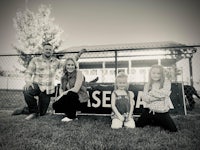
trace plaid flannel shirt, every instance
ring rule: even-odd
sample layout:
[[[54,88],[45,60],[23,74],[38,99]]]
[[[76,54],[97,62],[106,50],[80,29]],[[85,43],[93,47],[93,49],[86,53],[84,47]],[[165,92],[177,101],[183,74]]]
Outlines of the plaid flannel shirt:
[[[53,94],[55,91],[55,86],[54,82],[56,70],[58,69],[59,65],[59,60],[56,58],[52,57],[50,60],[43,58],[42,54],[40,57],[36,57],[32,59],[26,71],[25,77],[25,81],[28,83],[37,83],[41,91],[44,92],[46,89],[46,93],[49,94]]]

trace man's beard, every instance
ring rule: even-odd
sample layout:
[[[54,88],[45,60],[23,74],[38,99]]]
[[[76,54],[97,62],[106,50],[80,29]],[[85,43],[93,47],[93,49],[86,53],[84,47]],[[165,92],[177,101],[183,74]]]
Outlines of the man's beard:
[[[52,54],[47,54],[49,55],[44,54],[44,56],[48,59],[52,57]]]

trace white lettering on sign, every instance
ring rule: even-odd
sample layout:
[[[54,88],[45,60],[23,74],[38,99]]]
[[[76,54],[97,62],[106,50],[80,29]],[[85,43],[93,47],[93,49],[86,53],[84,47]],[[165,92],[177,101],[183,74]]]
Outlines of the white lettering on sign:
[[[140,107],[142,104],[144,108],[145,108],[147,104],[146,103],[145,101],[142,101],[142,97],[143,93],[142,91],[138,91],[137,101],[136,106],[136,108],[140,108]]]
[[[96,101],[96,105],[95,103],[92,103],[92,107],[97,108],[98,106],[99,108],[101,104],[101,100],[96,96],[100,94],[100,91],[94,91],[92,94],[92,98]]]
[[[110,108],[111,106],[110,102],[111,100],[111,96],[112,92],[111,91],[100,91],[96,90],[98,91],[93,91],[91,96],[92,96],[93,101],[91,103],[91,100],[88,101],[88,105],[86,106],[91,107],[92,107],[96,108],[101,107],[101,105],[105,108]],[[146,102],[142,101],[142,91],[139,91],[138,94],[137,99],[136,108],[140,108],[141,105],[143,105],[143,107],[146,107]],[[130,95],[130,98],[133,102],[134,100],[134,104],[135,104],[134,95],[135,94],[131,91],[129,91]],[[101,92],[102,92],[102,96],[100,99],[100,97]]]
[[[109,101],[111,101],[111,96],[107,97],[108,94],[111,95],[111,91],[103,91],[102,96],[102,107],[107,107],[107,108],[111,107],[111,104],[108,104],[107,101],[111,102]]]
[[[91,107],[90,97],[87,104],[87,107]],[[89,96],[89,92],[87,90],[87,92]]]

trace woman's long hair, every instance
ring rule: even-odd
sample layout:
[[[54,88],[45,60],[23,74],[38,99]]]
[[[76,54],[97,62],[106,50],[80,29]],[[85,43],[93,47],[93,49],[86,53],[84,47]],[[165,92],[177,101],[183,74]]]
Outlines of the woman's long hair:
[[[151,73],[154,68],[158,68],[160,70],[161,76],[159,81],[160,83],[160,88],[164,88],[163,87],[165,80],[165,71],[163,67],[164,66],[158,65],[153,65],[149,71],[149,79],[148,86],[149,92],[152,88],[152,84],[155,82],[152,80]]]
[[[71,77],[72,76],[75,74],[76,74],[77,66],[77,61],[76,63],[75,59],[71,58],[67,58],[65,61],[64,65],[63,66],[63,76],[61,77],[61,81],[62,85],[61,83],[62,87],[60,87],[64,90],[66,90],[66,85],[69,80]],[[75,71],[71,73],[68,72],[66,68],[67,63],[69,60],[73,61],[75,66]]]
[[[64,64],[63,67],[63,73],[66,74],[64,73],[68,72],[66,68],[67,63],[69,60],[73,61],[75,66],[75,71],[77,68],[77,64],[76,60],[70,57],[66,59]]]

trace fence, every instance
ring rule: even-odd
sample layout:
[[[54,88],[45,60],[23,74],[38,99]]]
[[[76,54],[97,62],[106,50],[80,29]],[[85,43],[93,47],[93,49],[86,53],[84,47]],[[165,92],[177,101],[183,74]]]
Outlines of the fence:
[[[115,75],[120,72],[124,72],[128,75],[128,79],[130,83],[142,84],[148,81],[148,72],[151,65],[156,64],[162,64],[165,68],[167,77],[174,82],[182,82],[189,83],[190,75],[189,77],[188,70],[183,69],[177,66],[177,62],[173,55],[162,50],[161,51],[157,50],[151,50],[153,51],[145,50],[141,51],[125,50],[121,51],[115,50],[105,50],[101,51],[95,50],[97,51],[88,51],[82,55],[78,62],[79,69],[82,71],[86,78],[86,82],[89,82],[94,79],[98,78],[97,83],[114,83]],[[15,90],[22,90],[25,83],[24,79],[24,75],[22,72],[26,69],[19,63],[19,55],[5,55],[0,57],[0,90],[6,91]],[[66,57],[74,57],[77,52],[70,52],[58,53],[54,56],[63,56],[60,59],[62,63]],[[55,79],[57,84],[60,80],[60,70],[58,70],[57,75]],[[10,93],[8,96],[12,99],[15,97],[15,94]],[[188,66],[188,62],[186,61],[180,64],[184,66]]]
[[[107,51],[99,52],[101,51],[93,52],[87,52],[82,55],[78,62],[79,67],[82,71],[86,78],[86,81],[90,82],[89,81],[97,77],[98,77],[98,82],[104,83],[109,82],[114,82],[115,76],[117,73],[122,71],[128,74],[129,78],[129,82],[138,82],[142,83],[147,82],[148,78],[148,71],[151,65],[160,63],[167,69],[166,74],[172,81],[179,82],[184,82],[190,84],[190,77],[188,73],[189,68],[187,68],[188,62],[183,60],[180,64],[184,67],[179,68],[175,60],[168,57],[171,57],[161,54],[155,54],[155,52],[150,55],[144,55],[148,52],[143,50],[143,55],[138,53],[134,53],[131,50],[127,51]],[[9,55],[5,56],[0,56],[0,89],[22,89],[24,82],[23,75],[22,71],[25,69],[20,63],[18,59],[20,57],[17,55]],[[65,57],[70,57],[75,55],[75,53],[69,53],[65,53],[65,56],[60,59],[64,62]],[[177,74],[177,70],[180,71]]]
[[[169,59],[168,63],[163,56],[159,55],[155,56],[149,55],[151,56],[145,56],[139,55],[135,56],[131,51],[120,52],[114,51],[105,51],[103,52],[87,52],[82,55],[78,62],[79,69],[82,71],[86,78],[86,81],[89,82],[97,77],[99,83],[113,83],[115,78],[116,74],[120,72],[124,72],[128,74],[128,78],[129,82],[136,83],[134,82],[141,83],[147,82],[148,78],[148,71],[151,65],[160,63],[165,66],[166,70],[166,76],[174,82],[182,82],[182,72],[181,68],[177,68],[181,73],[177,75],[173,62]],[[0,89],[7,90],[22,90],[25,83],[24,80],[24,76],[23,71],[26,69],[19,63],[19,55],[9,55],[5,56],[0,56]],[[66,53],[61,59],[60,57],[62,63],[66,57],[74,57],[75,53]],[[56,79],[59,83],[59,76],[61,70],[58,70]]]

